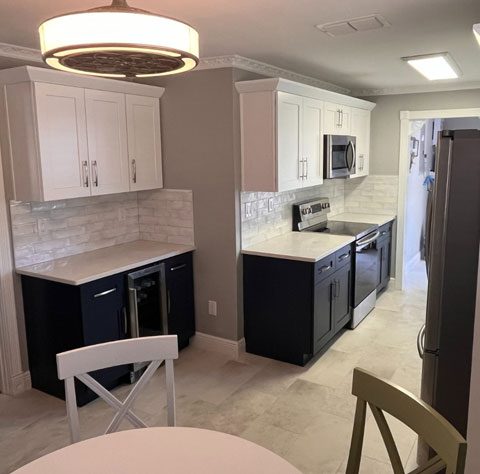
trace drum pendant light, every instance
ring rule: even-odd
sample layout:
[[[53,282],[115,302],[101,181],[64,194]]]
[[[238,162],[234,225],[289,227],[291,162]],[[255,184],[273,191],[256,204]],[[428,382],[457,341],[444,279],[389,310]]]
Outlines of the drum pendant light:
[[[51,67],[65,71],[98,76],[113,77],[145,77],[165,75],[185,72],[197,66],[199,59],[199,38],[196,30],[183,22],[129,6],[125,0],[113,0],[111,5],[62,15],[47,20],[40,25],[39,32],[43,59]]]

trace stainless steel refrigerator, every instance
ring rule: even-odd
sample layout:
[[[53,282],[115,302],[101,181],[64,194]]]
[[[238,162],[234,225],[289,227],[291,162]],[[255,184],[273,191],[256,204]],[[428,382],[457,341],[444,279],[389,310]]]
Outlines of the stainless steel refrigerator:
[[[440,131],[435,163],[435,179],[427,214],[427,229],[426,256],[428,276],[428,296],[424,339],[420,346],[423,358],[421,397],[449,420],[462,434],[466,437],[468,412],[474,326],[480,231],[480,131],[475,130]]]

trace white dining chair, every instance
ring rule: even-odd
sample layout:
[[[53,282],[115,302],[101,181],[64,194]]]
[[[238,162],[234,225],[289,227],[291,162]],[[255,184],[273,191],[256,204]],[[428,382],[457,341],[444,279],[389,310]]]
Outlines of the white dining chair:
[[[71,443],[80,441],[78,412],[76,398],[74,378],[78,379],[99,396],[117,412],[106,430],[105,434],[115,432],[125,417],[135,428],[143,428],[147,426],[140,418],[131,411],[133,403],[140,392],[163,361],[165,361],[167,406],[167,426],[176,426],[174,374],[173,360],[178,358],[178,344],[176,335],[134,338],[126,340],[109,342],[85,347],[57,354],[57,372],[60,380],[64,380],[67,414],[70,429]],[[123,403],[87,373],[97,370],[127,364],[138,363],[146,361],[151,361],[145,371],[125,399]]]

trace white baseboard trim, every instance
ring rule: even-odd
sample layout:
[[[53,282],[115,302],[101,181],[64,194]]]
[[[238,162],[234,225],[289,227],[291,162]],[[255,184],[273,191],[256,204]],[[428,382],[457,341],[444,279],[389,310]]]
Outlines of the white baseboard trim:
[[[421,258],[421,252],[419,251],[407,262],[406,267],[407,271],[410,271],[416,264],[420,262]]]
[[[234,341],[199,332],[196,332],[194,337],[190,340],[190,345],[198,349],[217,352],[227,356],[236,361],[242,353],[245,352],[245,339],[243,338],[238,341]]]
[[[8,395],[17,395],[30,389],[31,389],[31,376],[29,370],[15,376],[11,380],[11,393]]]

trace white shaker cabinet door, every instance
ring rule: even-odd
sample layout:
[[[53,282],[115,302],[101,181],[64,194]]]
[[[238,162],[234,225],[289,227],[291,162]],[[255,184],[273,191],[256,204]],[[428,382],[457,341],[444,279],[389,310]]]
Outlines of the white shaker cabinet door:
[[[84,89],[80,88],[46,83],[35,83],[34,88],[38,130],[38,139],[40,159],[41,177],[43,192],[43,201],[90,196],[90,189],[88,179],[88,161],[87,138]]]
[[[302,119],[302,97],[284,92],[278,92],[277,115],[277,170],[278,190],[279,192],[301,188],[303,185],[303,178],[305,171],[305,165],[302,158],[301,153]]]
[[[324,134],[329,135],[350,135],[351,119],[351,112],[350,107],[328,102],[325,102],[324,110],[325,112]]]
[[[356,137],[356,173],[350,177],[358,177],[369,175],[370,134],[370,120],[371,114],[369,110],[353,108],[351,110],[351,134]]]
[[[319,185],[323,183],[323,137],[322,133],[323,109],[323,102],[315,99],[307,98],[303,98],[303,105],[302,146],[302,155],[305,165],[305,169],[303,187]]]
[[[160,120],[160,106],[158,98],[130,95],[126,95],[127,124],[128,136],[128,154],[130,185],[130,190],[135,191],[159,188],[163,187]]]
[[[127,153],[127,132],[125,106],[125,94],[87,89],[85,91],[90,171],[92,195],[110,194],[129,191],[129,185]]]

